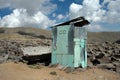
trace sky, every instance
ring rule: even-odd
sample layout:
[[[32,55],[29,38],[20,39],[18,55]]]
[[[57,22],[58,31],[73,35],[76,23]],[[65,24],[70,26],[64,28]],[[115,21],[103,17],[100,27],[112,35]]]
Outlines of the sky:
[[[94,32],[101,31],[120,31],[120,7],[119,9],[120,0],[0,0],[0,27],[7,27],[11,28],[18,27],[35,27],[44,29],[48,29],[52,26],[56,24],[64,22],[75,18],[80,16],[84,16],[90,23],[89,25],[85,26],[88,30],[89,31],[96,31]]]

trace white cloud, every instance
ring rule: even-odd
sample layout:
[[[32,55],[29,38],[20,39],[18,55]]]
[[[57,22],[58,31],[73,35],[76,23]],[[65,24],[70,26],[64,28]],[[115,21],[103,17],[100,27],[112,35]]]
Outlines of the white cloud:
[[[30,27],[32,26],[33,27],[38,27],[46,29],[47,28],[55,23],[56,22],[51,20],[41,12],[40,11],[36,13],[32,16],[31,16],[28,14],[26,9],[16,9],[12,12],[14,13],[11,13],[11,14],[4,17],[0,20],[0,26],[4,27],[2,26],[7,27],[22,27],[20,26],[24,27],[28,26],[27,27],[31,26]]]
[[[94,22],[99,21],[100,21],[102,17],[103,14],[104,16],[105,11],[99,8],[101,7],[99,3],[99,0],[84,0],[83,3],[83,5],[81,5],[73,3],[70,5],[70,17],[73,18],[80,16],[85,16],[88,20],[92,21],[96,21]]]
[[[28,13],[31,14],[35,13],[39,11],[40,11],[44,14],[49,14],[55,10],[57,6],[56,4],[51,3],[51,0],[33,0],[35,1],[31,0],[0,0],[0,8],[8,7],[13,8],[20,8],[27,9]]]
[[[91,31],[96,30],[101,30],[102,29],[100,25],[96,24],[97,23],[102,20],[102,17],[105,13],[105,11],[99,8],[101,8],[101,7],[99,3],[99,0],[84,0],[82,5],[78,4],[72,3],[69,8],[70,13],[69,14],[70,18],[73,18],[81,16],[85,16],[85,18],[89,20],[91,23],[91,24],[87,26],[89,28],[87,29]]]
[[[33,16],[33,20],[35,20],[35,23],[39,25],[39,27],[44,27],[45,29],[53,25],[54,23],[55,25],[55,21],[53,20],[51,20],[46,16],[40,12],[37,13]]]
[[[111,23],[120,23],[120,8],[118,7],[120,2],[120,0],[115,0],[117,1],[109,1],[108,7],[107,5],[108,11],[106,12],[106,16],[104,18],[106,22]]]
[[[99,0],[84,0],[83,2],[83,6],[87,8],[89,7],[91,10],[98,10],[100,7]]]
[[[64,15],[60,14],[57,16],[58,21],[59,20],[60,20],[64,18]]]
[[[19,27],[23,26],[22,27],[26,26],[39,27],[44,28],[44,29],[54,24],[55,22],[55,20],[50,20],[48,17],[48,15],[52,13],[57,7],[57,5],[52,3],[51,4],[51,0],[33,0],[35,1],[31,0],[0,0],[0,8],[3,8],[8,7],[14,9],[13,11],[14,12],[10,14],[5,16],[1,19],[0,20],[0,26],[5,27]]]
[[[98,24],[95,24],[93,23],[84,27],[88,28],[87,29],[87,30],[92,31],[102,31],[103,29],[101,28],[103,27]]]
[[[77,4],[73,3],[72,3],[69,8],[70,12],[70,18],[74,18],[79,16],[80,10],[82,9],[82,5]]]
[[[103,28],[104,27],[100,26],[100,23],[115,23],[113,24],[118,23],[120,23],[120,8],[118,7],[120,2],[120,0],[104,0],[101,6],[99,1],[101,0],[84,0],[82,4],[83,5],[72,3],[69,8],[69,14],[70,18],[74,18],[80,16],[85,16],[85,18],[89,20],[91,22],[92,26],[90,25],[92,27],[89,27],[90,30],[90,28],[92,29],[99,30]],[[105,4],[107,3],[108,4],[107,7],[106,6]],[[107,8],[105,9],[104,9],[105,7]],[[109,10],[106,10],[107,9]]]

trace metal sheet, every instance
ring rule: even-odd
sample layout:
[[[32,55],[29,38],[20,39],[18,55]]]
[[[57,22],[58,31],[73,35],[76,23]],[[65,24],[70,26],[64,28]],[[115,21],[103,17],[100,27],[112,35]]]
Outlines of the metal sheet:
[[[51,53],[51,46],[38,46],[36,47],[26,47],[22,48],[23,54],[25,56],[33,56],[46,54]]]
[[[68,32],[70,28],[70,25],[65,25],[67,26],[62,26],[57,28],[57,32],[56,35],[57,33],[56,39],[52,39],[54,40],[53,43],[53,53],[60,54],[67,54],[68,52]],[[55,34],[53,35],[55,36]],[[55,38],[56,37],[54,37],[54,38]]]
[[[58,63],[65,66],[74,67],[80,67],[78,66],[86,67],[87,65],[87,52],[86,47],[87,33],[85,29],[86,28],[80,27],[76,27],[73,25],[66,25],[62,26],[56,27],[56,29],[53,29],[57,31],[53,31],[53,38],[52,53],[52,64]],[[54,39],[55,38],[57,39]]]

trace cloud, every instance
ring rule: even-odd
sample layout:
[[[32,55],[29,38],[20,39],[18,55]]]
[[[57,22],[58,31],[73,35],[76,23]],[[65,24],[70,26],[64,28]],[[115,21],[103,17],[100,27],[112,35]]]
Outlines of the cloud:
[[[80,16],[85,16],[89,21],[93,21],[96,22],[101,20],[103,14],[104,16],[105,12],[105,11],[99,8],[101,7],[99,3],[99,0],[84,0],[82,5],[73,3],[70,5],[70,18],[74,18]]]
[[[60,14],[57,16],[58,21],[59,20],[60,20],[64,18],[64,15]]]
[[[14,12],[9,15],[3,17],[0,21],[0,26],[4,27],[2,26],[7,27],[22,27],[20,26],[25,27],[27,26],[28,28],[29,26],[32,27],[30,26],[35,27],[37,27],[45,29],[54,24],[56,22],[53,20],[51,20],[41,12],[40,11],[36,13],[32,16],[29,15],[26,9],[16,9],[13,11]]]
[[[43,27],[45,29],[49,27],[54,25],[56,21],[55,20],[51,20],[46,16],[39,11],[40,12],[38,12],[31,18],[34,18],[32,19],[36,21],[34,22],[40,26],[38,27]]]
[[[55,20],[50,20],[48,16],[54,11],[56,10],[57,6],[56,4],[51,3],[51,0],[33,0],[35,1],[31,0],[0,0],[0,8],[3,8],[8,7],[13,9],[13,13],[10,14],[5,16],[0,19],[0,26],[5,27],[21,27],[28,26],[44,28],[45,29],[49,27],[55,23]]]
[[[96,27],[98,31],[99,30],[103,29],[103,26],[99,25],[102,23],[111,23],[113,24],[120,23],[120,13],[119,15],[120,11],[120,8],[118,7],[120,2],[120,0],[104,0],[102,4],[100,4],[100,0],[83,0],[83,1],[82,5],[74,3],[71,4],[69,8],[69,16],[71,19],[79,16],[85,16],[85,18],[89,20],[91,22],[90,26],[95,26],[93,27],[89,27],[89,29],[92,28],[90,29],[95,29],[96,31]]]
[[[107,7],[108,11],[106,12],[106,16],[104,18],[106,22],[114,24],[115,23],[120,23],[120,8],[118,7],[120,2],[120,0],[114,0],[116,1],[110,0],[108,3]]]
[[[102,31],[103,29],[101,28],[103,27],[98,24],[96,24],[92,23],[92,24],[85,26],[83,26],[87,28],[87,30],[92,31]]]
[[[54,11],[57,7],[57,5],[52,3],[51,4],[51,0],[33,0],[35,1],[31,0],[0,0],[0,8],[8,7],[13,8],[20,8],[27,9],[28,13],[31,14],[35,13],[39,11],[40,11],[44,14],[49,14]]]
[[[70,12],[70,18],[74,18],[79,16],[80,10],[82,9],[82,5],[77,4],[73,3],[72,3],[69,8]]]

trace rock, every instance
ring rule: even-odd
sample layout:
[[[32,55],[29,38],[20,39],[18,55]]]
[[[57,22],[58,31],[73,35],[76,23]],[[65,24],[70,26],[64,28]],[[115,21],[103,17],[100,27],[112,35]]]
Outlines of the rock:
[[[45,66],[45,63],[37,63],[37,65],[44,66]]]
[[[105,64],[101,64],[97,65],[97,67],[105,69],[115,69],[115,67],[112,63],[109,63]]]
[[[95,64],[95,66],[101,63],[100,62],[98,59],[94,59],[92,62],[94,66]]]
[[[103,58],[105,54],[101,53],[97,54],[95,56],[97,59],[102,58]]]
[[[9,54],[6,54],[4,58],[5,63],[8,59],[9,57]]]
[[[109,57],[105,56],[103,58],[99,59],[99,60],[101,64],[106,63],[110,63],[111,62]]]
[[[115,54],[114,56],[115,58],[119,58],[120,60],[120,54]]]
[[[58,69],[63,70],[67,67],[64,66],[59,64],[57,66]]]
[[[119,65],[117,66],[116,67],[116,72],[120,73],[120,65]]]
[[[63,70],[67,73],[70,73],[74,71],[76,69],[69,67],[68,67]]]
[[[114,43],[116,43],[120,44],[120,40],[118,40]]]
[[[116,66],[120,66],[120,62],[111,62]]]
[[[3,63],[5,60],[3,57],[0,57],[0,63]]]
[[[88,59],[87,66],[88,68],[92,68],[93,67],[93,63]]]
[[[59,64],[49,64],[49,67],[52,68],[56,68]]]
[[[118,58],[116,58],[112,56],[111,59],[111,61],[120,61],[120,59]]]
[[[86,70],[86,68],[78,68],[74,70],[81,72],[85,72],[84,71],[91,68],[89,66]]]

